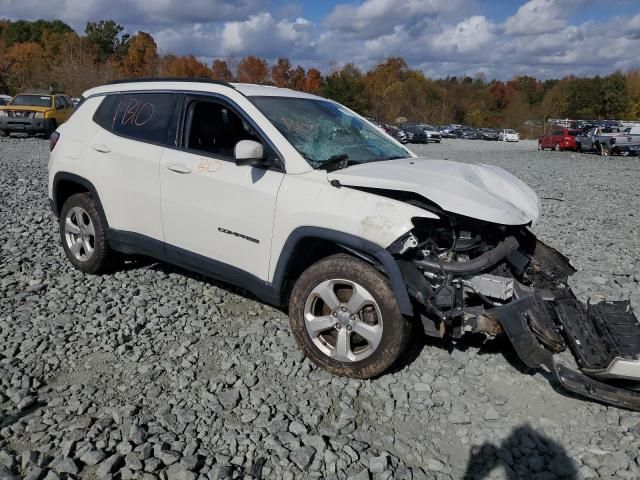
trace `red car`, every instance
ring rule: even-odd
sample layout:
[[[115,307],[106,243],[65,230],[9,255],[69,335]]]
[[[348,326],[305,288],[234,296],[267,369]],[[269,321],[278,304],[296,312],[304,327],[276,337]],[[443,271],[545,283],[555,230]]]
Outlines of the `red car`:
[[[557,151],[566,150],[571,150],[576,151],[577,147],[576,136],[580,134],[581,130],[577,130],[562,128],[554,128],[548,133],[540,137],[538,143],[538,150],[553,149]]]

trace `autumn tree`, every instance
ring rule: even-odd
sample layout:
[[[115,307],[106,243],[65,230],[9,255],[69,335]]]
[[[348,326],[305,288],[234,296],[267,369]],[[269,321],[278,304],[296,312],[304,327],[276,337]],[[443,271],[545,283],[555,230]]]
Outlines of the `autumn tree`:
[[[269,80],[269,71],[267,61],[254,56],[249,56],[242,59],[238,65],[237,70],[237,78],[239,82],[247,83],[266,84]]]
[[[12,91],[18,91],[27,88],[44,88],[49,87],[50,76],[47,67],[46,57],[43,49],[38,43],[32,42],[16,43],[7,50],[5,58],[7,73],[8,71],[7,84]]]
[[[156,75],[157,73],[159,59],[157,51],[157,46],[152,36],[145,32],[140,32],[129,40],[127,52],[122,61],[122,67],[124,75],[128,77],[148,77]]]
[[[212,75],[209,69],[204,63],[200,62],[192,55],[177,57],[173,55],[166,55],[159,61],[159,72],[160,76],[169,77],[198,78],[208,78]]]
[[[233,75],[226,61],[218,59],[215,59],[212,64],[211,71],[211,78],[215,80],[221,81],[230,82],[234,80]]]
[[[305,69],[299,65],[294,69],[292,71],[290,81],[289,88],[299,91],[303,91],[305,87],[306,75]]]
[[[288,88],[291,84],[291,79],[293,72],[291,64],[288,58],[278,58],[275,64],[271,68],[271,77],[273,84],[277,87],[283,87]]]
[[[310,93],[319,93],[321,89],[322,85],[322,78],[321,73],[318,69],[314,68],[310,68],[306,73],[304,81],[304,86],[303,91]]]

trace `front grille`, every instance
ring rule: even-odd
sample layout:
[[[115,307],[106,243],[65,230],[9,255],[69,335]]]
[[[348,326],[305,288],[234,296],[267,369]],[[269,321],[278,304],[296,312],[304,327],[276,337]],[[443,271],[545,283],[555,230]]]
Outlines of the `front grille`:
[[[16,111],[8,110],[8,116],[11,118],[34,118],[36,112],[32,111]]]

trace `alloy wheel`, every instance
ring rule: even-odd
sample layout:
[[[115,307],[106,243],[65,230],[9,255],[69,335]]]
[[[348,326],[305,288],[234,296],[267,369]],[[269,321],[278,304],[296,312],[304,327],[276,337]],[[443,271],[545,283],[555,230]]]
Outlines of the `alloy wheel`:
[[[64,230],[65,238],[67,246],[72,255],[78,260],[84,262],[88,261],[94,253],[95,245],[95,229],[89,214],[82,207],[73,207],[68,212],[65,219]]]
[[[304,308],[304,321],[307,332],[315,346],[324,354],[336,360],[347,363],[363,360],[375,352],[381,340],[383,328],[381,310],[372,295],[363,286],[351,281],[343,279],[334,279],[325,281],[316,286],[308,296]]]

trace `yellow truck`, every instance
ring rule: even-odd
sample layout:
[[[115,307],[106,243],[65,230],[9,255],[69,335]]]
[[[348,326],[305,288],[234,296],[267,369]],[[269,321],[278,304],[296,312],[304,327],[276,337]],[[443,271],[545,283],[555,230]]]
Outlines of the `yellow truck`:
[[[12,98],[8,104],[0,107],[0,137],[4,137],[12,133],[25,133],[30,135],[41,134],[48,136],[60,125],[70,117],[74,110],[73,102],[68,96],[60,94],[53,94],[49,92],[28,91],[19,94]]]

